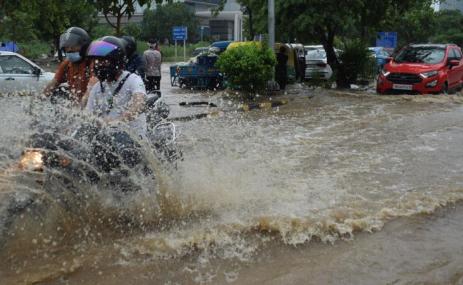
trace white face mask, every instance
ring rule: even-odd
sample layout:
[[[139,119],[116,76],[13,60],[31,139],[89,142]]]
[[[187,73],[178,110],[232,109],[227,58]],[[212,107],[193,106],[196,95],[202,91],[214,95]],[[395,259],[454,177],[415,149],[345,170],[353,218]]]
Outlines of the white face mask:
[[[66,57],[69,61],[73,62],[77,62],[81,60],[82,58],[79,52],[68,52],[66,53]]]

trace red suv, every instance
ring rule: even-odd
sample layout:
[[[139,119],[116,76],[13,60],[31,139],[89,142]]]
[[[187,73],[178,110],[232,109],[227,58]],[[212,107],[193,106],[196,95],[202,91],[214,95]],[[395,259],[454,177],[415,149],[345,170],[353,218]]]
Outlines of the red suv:
[[[378,78],[377,83],[377,92],[381,94],[388,93],[419,93],[423,94],[436,93],[447,93],[451,90],[461,88],[463,83],[463,68],[462,51],[457,45],[449,44],[414,44],[406,46],[402,49],[385,65]]]

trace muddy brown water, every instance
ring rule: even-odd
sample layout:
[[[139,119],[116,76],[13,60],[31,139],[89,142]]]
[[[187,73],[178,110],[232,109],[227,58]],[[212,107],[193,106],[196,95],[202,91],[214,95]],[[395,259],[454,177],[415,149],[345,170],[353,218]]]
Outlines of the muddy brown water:
[[[463,98],[459,96],[379,96],[367,93],[331,92],[294,85],[281,97],[290,101],[287,105],[272,109],[243,112],[236,111],[238,102],[223,94],[170,88],[165,67],[163,84],[165,100],[172,108],[171,118],[211,112],[208,118],[177,122],[179,134],[178,143],[183,148],[184,158],[166,180],[165,214],[150,227],[131,230],[131,224],[115,224],[106,216],[102,220],[99,212],[75,222],[72,216],[60,221],[60,213],[51,211],[34,223],[34,217],[25,217],[17,239],[12,239],[0,253],[0,284],[463,284],[462,203],[463,185]],[[30,130],[28,117],[23,112],[29,108],[28,97],[0,98],[2,167],[15,161]],[[157,196],[134,201],[134,207],[139,209],[140,221],[150,222],[150,202],[160,202]],[[180,101],[213,101],[219,108],[177,106]],[[55,227],[64,225],[82,238],[63,237]],[[8,189],[21,192],[26,186],[9,184]]]

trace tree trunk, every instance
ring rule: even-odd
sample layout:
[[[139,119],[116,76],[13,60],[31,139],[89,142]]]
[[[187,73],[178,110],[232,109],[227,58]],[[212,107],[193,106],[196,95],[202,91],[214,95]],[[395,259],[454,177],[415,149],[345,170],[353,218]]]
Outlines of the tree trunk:
[[[54,40],[55,49],[57,50],[58,54],[58,58],[59,62],[63,61],[63,55],[59,45],[60,43],[60,37],[58,36],[59,37],[55,37]],[[53,55],[54,57],[54,54]]]
[[[334,43],[335,33],[331,31],[324,32],[321,28],[318,32],[327,56],[327,61],[333,70],[335,75],[336,79],[337,88],[349,88],[350,86],[347,79],[345,72],[344,67],[339,61],[336,54],[334,47]]]
[[[121,19],[123,15],[124,14],[119,13],[117,16],[116,29],[116,36],[121,36]]]
[[[247,10],[248,8],[249,22],[249,29],[250,37],[251,37],[250,39],[251,41],[254,40],[254,35],[255,37],[253,26],[253,16],[252,11],[248,6]]]

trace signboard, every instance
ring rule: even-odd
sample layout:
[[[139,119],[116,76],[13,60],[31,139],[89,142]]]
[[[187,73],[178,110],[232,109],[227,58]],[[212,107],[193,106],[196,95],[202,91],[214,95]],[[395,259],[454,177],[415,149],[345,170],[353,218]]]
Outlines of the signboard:
[[[174,41],[186,41],[187,39],[187,33],[188,35],[187,27],[185,26],[176,26],[172,28],[172,37]]]
[[[392,48],[396,48],[397,46],[397,32],[379,32],[376,41],[376,46],[379,47]]]

